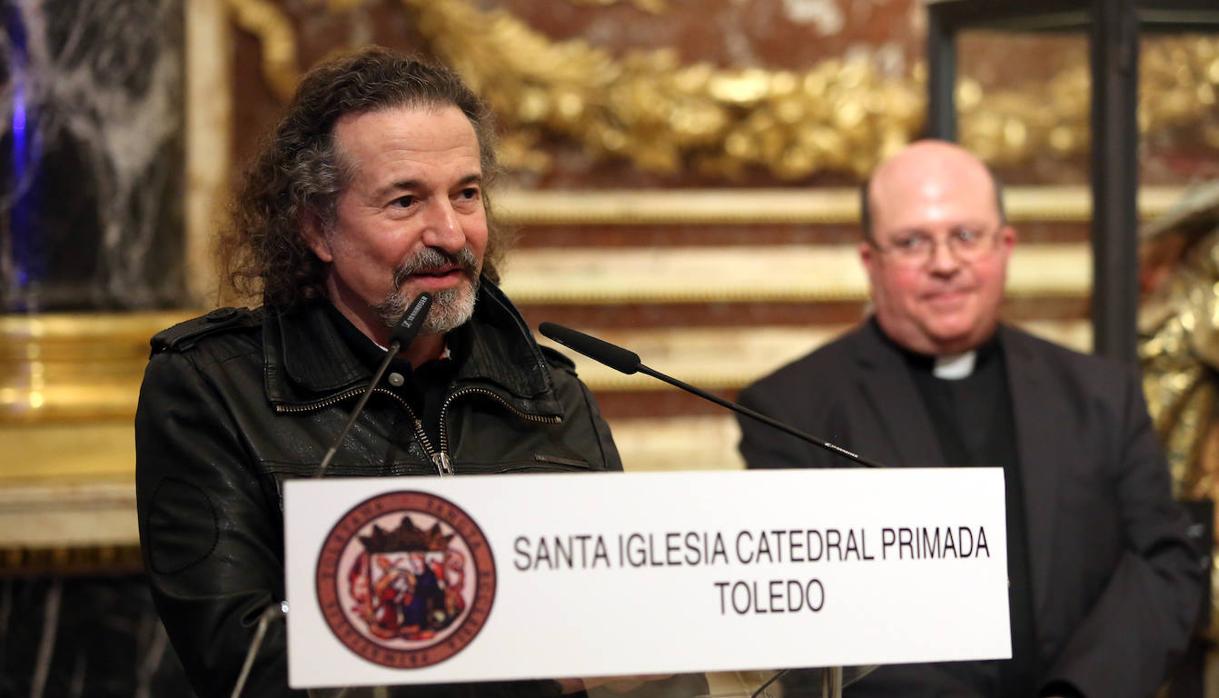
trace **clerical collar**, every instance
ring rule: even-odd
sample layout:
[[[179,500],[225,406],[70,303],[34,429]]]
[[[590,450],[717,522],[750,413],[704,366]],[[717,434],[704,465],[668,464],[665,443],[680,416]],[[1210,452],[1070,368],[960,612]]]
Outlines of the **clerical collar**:
[[[937,378],[948,380],[960,380],[970,377],[975,370],[987,364],[999,351],[999,332],[995,333],[985,342],[973,350],[957,354],[931,355],[913,351],[901,345],[885,334],[873,315],[871,322],[875,330],[885,341],[898,350],[912,369],[927,372]]]
[[[977,351],[971,350],[963,353],[935,356],[931,373],[937,378],[948,380],[958,380],[969,377],[973,373],[977,357]]]

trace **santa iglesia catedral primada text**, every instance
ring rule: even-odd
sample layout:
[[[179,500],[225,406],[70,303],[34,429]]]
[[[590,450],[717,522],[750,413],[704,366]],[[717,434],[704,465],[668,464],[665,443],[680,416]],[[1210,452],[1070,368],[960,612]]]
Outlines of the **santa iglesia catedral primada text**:
[[[881,560],[960,559],[991,556],[985,526],[914,526],[910,527],[774,529],[770,530],[637,532],[616,534],[577,534],[534,536],[520,535],[515,538],[513,564],[517,570],[524,571],[640,567],[680,567],[785,563],[822,563]]]

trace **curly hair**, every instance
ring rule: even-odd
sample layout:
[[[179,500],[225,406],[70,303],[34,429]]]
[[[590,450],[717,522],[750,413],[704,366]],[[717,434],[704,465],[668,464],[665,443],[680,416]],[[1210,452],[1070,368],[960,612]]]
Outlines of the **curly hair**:
[[[235,195],[229,224],[221,234],[217,249],[222,276],[237,293],[254,297],[260,289],[263,302],[284,307],[325,295],[324,283],[327,266],[310,250],[300,228],[303,216],[314,215],[325,228],[335,224],[338,198],[353,174],[337,150],[333,135],[334,125],[342,116],[400,107],[456,106],[472,124],[478,142],[484,183],[489,184],[497,173],[492,116],[481,100],[451,70],[375,46],[319,64],[304,76],[286,113],[248,167]],[[482,274],[494,282],[499,280],[497,266],[511,241],[508,234],[493,222],[490,199],[484,196],[489,236]]]

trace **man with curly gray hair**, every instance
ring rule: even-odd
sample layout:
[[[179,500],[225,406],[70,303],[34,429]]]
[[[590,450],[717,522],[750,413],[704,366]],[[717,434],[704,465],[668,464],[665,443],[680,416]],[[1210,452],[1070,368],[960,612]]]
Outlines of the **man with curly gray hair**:
[[[136,419],[138,508],[142,549],[157,608],[196,691],[202,696],[228,695],[238,678],[258,617],[284,600],[282,483],[289,478],[313,476],[358,398],[372,387],[372,398],[325,473],[337,476],[459,475],[534,470],[585,472],[622,469],[608,429],[569,360],[537,345],[517,310],[498,288],[497,263],[507,242],[492,222],[486,189],[496,170],[489,116],[478,98],[451,71],[384,50],[369,49],[319,65],[303,79],[286,115],[262,147],[238,193],[232,224],[221,239],[227,275],[240,288],[260,292],[263,305],[252,310],[224,307],[154,336]],[[288,696],[283,625],[272,626],[249,674],[246,695]],[[369,385],[405,309],[425,291],[435,302],[419,335],[393,359],[382,383]],[[578,680],[429,688],[411,695],[543,695],[581,688]]]
[[[252,164],[237,195],[231,224],[220,240],[220,262],[231,285],[241,293],[260,292],[268,303],[285,307],[326,294],[328,263],[314,246],[317,238],[336,231],[341,194],[355,183],[361,173],[356,164],[360,155],[338,146],[344,136],[361,136],[375,113],[391,124],[399,121],[386,115],[393,110],[418,114],[418,121],[429,122],[435,117],[465,120],[454,124],[463,139],[472,133],[470,164],[478,171],[476,186],[464,193],[482,199],[473,210],[478,218],[472,231],[484,243],[483,272],[493,283],[499,280],[497,265],[510,241],[506,233],[494,225],[485,189],[497,173],[492,118],[478,98],[452,72],[379,49],[370,49],[353,58],[319,65],[304,78],[288,112]],[[394,325],[405,309],[404,294],[394,291],[381,301],[384,324]],[[454,293],[447,289],[438,296],[432,316],[451,316],[455,311],[447,307],[454,301],[469,306],[473,295]],[[439,266],[432,247],[431,257],[406,259],[398,268],[409,274],[409,267]],[[465,250],[466,274],[477,284],[477,274],[472,274],[472,250]],[[348,149],[357,144],[349,137]]]

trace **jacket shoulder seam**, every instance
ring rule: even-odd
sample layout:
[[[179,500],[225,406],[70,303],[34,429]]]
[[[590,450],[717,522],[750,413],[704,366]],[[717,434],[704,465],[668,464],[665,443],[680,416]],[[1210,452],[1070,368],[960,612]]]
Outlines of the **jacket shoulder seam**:
[[[261,320],[256,312],[243,308],[224,307],[214,310],[204,315],[177,324],[154,335],[150,342],[152,355],[166,351],[184,351],[194,346],[203,338],[232,331],[245,330],[261,326]]]
[[[573,360],[564,354],[550,347],[538,344],[548,364],[555,368],[563,369],[575,374],[576,370],[576,366]]]

